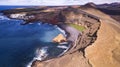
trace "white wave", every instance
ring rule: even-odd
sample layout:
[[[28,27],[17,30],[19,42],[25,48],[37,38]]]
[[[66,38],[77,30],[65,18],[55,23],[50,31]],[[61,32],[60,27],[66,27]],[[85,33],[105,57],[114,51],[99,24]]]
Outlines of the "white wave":
[[[65,37],[67,36],[65,31],[57,26],[57,29],[63,33]]]
[[[59,45],[59,48],[64,48],[65,50],[57,57],[63,56],[61,55],[65,55],[63,54],[68,51],[71,46],[70,44],[67,48],[67,46],[62,46],[60,47]]]
[[[48,47],[44,47],[40,49],[37,49],[36,52],[36,57],[34,59],[42,61],[44,59],[48,56],[47,51]]]
[[[55,28],[59,27],[57,26],[59,25],[54,25]]]
[[[32,24],[34,23],[30,23],[28,24]]]
[[[62,43],[58,43],[61,44],[68,44],[68,42],[60,42]]]
[[[41,25],[43,23],[38,23],[38,25]]]
[[[31,67],[33,62],[36,60],[34,59],[30,62],[29,63],[26,67]]]
[[[26,13],[20,13],[16,14],[11,14],[10,17],[13,18],[26,18],[23,16],[26,16]]]
[[[57,45],[58,48],[67,49],[68,47],[64,45],[61,46],[60,44],[58,47]]]
[[[0,16],[0,20],[11,20],[5,16],[1,15]]]
[[[41,61],[45,59],[48,55],[47,51],[48,47],[44,47],[40,49],[39,47],[36,51],[36,55],[33,59],[26,67],[31,67],[32,63],[36,60],[37,60]]]
[[[48,52],[48,47],[44,47],[40,49],[40,48],[37,49],[35,55],[36,55],[30,63],[29,61],[29,65],[28,63],[26,67],[31,67],[33,62],[37,60],[41,61],[45,59],[48,55],[47,50]],[[60,48],[65,49],[58,57],[62,56],[66,51],[69,51],[67,50],[71,47],[69,45],[68,47],[64,45],[63,46],[59,45],[56,47]]]

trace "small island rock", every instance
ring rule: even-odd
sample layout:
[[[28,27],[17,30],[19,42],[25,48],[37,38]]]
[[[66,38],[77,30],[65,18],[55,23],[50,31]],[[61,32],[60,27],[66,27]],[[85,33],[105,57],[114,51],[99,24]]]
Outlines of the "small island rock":
[[[59,35],[54,38],[53,37],[53,42],[59,43],[64,42],[68,41],[67,40],[62,34],[59,34]]]

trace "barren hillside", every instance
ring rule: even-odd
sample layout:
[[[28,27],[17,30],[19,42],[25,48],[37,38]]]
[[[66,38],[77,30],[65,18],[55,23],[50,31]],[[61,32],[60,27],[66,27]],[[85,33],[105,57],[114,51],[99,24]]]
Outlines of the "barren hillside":
[[[101,18],[101,26],[97,34],[98,37],[94,44],[93,44],[89,46],[85,49],[85,55],[89,60],[89,61],[92,66],[93,67],[119,67],[120,65],[120,26],[119,28],[120,24],[118,22],[114,20],[109,16],[95,9],[90,8],[88,9],[83,10],[89,13],[93,14]]]
[[[119,67],[120,65],[120,37],[120,24],[109,16],[98,10],[94,8],[89,7],[87,8],[81,7],[83,8],[79,8],[86,12],[101,18],[101,25],[99,30],[98,31],[97,36],[97,40],[91,45],[86,48],[85,49],[84,53],[86,54],[84,56],[83,53],[78,51],[71,54],[66,55],[47,62],[43,62],[39,63],[39,61],[34,64],[37,65],[32,67]]]
[[[61,9],[53,8],[50,11],[46,12],[43,11],[47,9],[36,10],[32,12],[24,13],[26,14],[21,14],[21,10],[15,14],[10,13],[10,16],[8,12],[7,11],[8,15],[7,16],[11,17],[11,15],[15,15],[13,18],[21,19],[25,20],[28,23],[30,23],[37,20],[37,21],[41,21],[56,24],[61,25],[59,24],[65,25],[70,23],[74,24],[81,25],[85,26],[86,30],[81,33],[83,34],[77,35],[78,38],[72,43],[74,44],[72,48],[68,50],[65,54],[59,57],[54,58],[44,61],[37,61],[39,60],[34,61],[31,67],[119,67],[120,65],[120,27],[120,23],[113,19],[108,15],[100,11],[95,7],[94,8],[94,4],[91,5],[93,6],[88,5],[77,7],[66,7]],[[76,35],[75,32],[69,32],[70,30],[64,27],[63,29],[67,31],[69,33],[73,33],[71,34]],[[19,16],[16,17],[16,15],[21,15]],[[71,37],[71,39],[75,39],[73,38]],[[46,16],[48,17],[43,17]],[[15,10],[16,12],[16,9]]]

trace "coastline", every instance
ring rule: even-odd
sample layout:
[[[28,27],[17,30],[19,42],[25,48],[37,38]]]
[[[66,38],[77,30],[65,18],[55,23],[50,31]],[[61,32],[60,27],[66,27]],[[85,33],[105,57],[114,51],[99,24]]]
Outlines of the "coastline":
[[[36,21],[40,21],[44,23],[48,23],[50,24],[57,25],[60,29],[62,33],[64,29],[64,33],[68,34],[67,35],[66,37],[68,41],[72,42],[71,45],[71,47],[66,51],[65,52],[62,56],[58,57],[60,58],[66,55],[69,55],[77,51],[81,51],[84,55],[84,48],[85,48],[93,43],[96,39],[97,38],[96,33],[100,26],[100,19],[97,17],[87,13],[83,11],[76,8],[68,7],[69,8],[61,9],[53,9],[51,12],[51,10],[47,12],[43,12],[45,11],[42,12],[42,10],[40,10],[41,12],[36,15],[32,16],[34,17],[29,17],[32,15],[31,11],[26,14],[22,15],[24,16],[18,14],[21,14],[19,13],[15,14],[15,17],[11,19],[22,19],[26,22],[25,23],[25,24],[34,23]],[[87,27],[86,30],[85,30],[82,32],[79,31],[74,28],[70,27],[66,25],[65,24],[67,23],[77,23],[86,27]],[[25,19],[25,21],[23,18],[23,17],[27,17],[29,19]],[[10,17],[10,14],[6,15],[6,16]],[[49,58],[52,59],[57,58],[55,57],[53,58]],[[32,67],[34,67],[34,64],[33,65],[32,63]],[[47,10],[48,9],[43,9],[43,10]],[[74,19],[73,17],[74,15]],[[34,63],[34,62],[36,61],[32,62]],[[82,19],[83,18],[85,19]]]
[[[56,27],[54,28],[57,28],[60,32],[64,34],[64,36],[67,36],[67,34],[65,34],[65,30],[64,30],[58,26],[52,25]],[[53,57],[56,58],[61,56],[67,51],[68,51],[71,46],[68,46],[68,48],[58,56],[57,57]],[[37,60],[37,59],[38,58],[34,59],[26,66],[30,67],[32,63],[33,62]],[[6,17],[4,14],[3,18]],[[63,47],[59,47],[57,48],[61,48]],[[31,24],[30,22],[29,24]],[[32,24],[34,24],[33,22]],[[5,19],[4,18],[4,20],[5,20]],[[39,24],[39,23],[38,22],[38,24]]]
[[[50,32],[46,32],[44,37],[41,42],[35,40],[35,45],[39,42],[40,45],[35,47],[35,50],[33,46],[23,52],[26,52],[28,57],[29,53],[28,51],[31,49],[34,50],[34,55],[31,59],[31,60],[24,62],[24,60],[22,62],[25,66],[11,66],[13,67],[97,67],[101,67],[101,65],[104,67],[108,66],[109,67],[115,67],[120,66],[120,54],[120,50],[119,46],[120,42],[120,34],[119,36],[120,30],[119,23],[115,20],[119,19],[118,17],[114,17],[110,15],[106,15],[104,11],[101,12],[98,7],[101,6],[93,3],[87,3],[89,4],[74,6],[61,6],[56,7],[46,6],[30,8],[29,9],[25,8],[20,9],[20,8],[13,9],[3,11],[3,16],[0,16],[0,20],[4,22],[4,18],[5,16],[5,21],[10,18],[10,20],[13,19],[8,25],[10,24],[14,24],[14,18],[15,20],[17,19],[22,20],[20,26],[24,26],[29,26],[35,27],[34,24],[38,26],[39,27],[34,29],[35,31],[37,30],[40,32],[39,28],[43,30],[47,30],[42,28],[41,27],[45,25],[45,28],[48,28],[46,29],[51,31]],[[0,67],[4,67],[1,64],[8,65],[7,67],[9,67],[9,64],[11,65],[11,63],[8,58],[10,57],[6,55],[4,55],[3,50],[1,54],[6,57],[4,58],[2,56],[1,59]],[[14,52],[15,55],[19,54],[19,57],[15,56],[15,62],[13,59],[13,64],[17,65],[17,64],[21,65],[21,62],[16,63],[16,61],[25,59],[25,57],[21,55],[26,55],[22,52],[20,56],[19,52]],[[53,29],[46,26],[49,25],[55,28],[56,31],[57,29],[60,33],[56,34],[57,30],[55,33]],[[3,32],[7,28],[9,29],[10,27],[3,26],[3,30],[2,28],[2,24],[0,27]],[[108,4],[110,6],[114,7],[118,6],[117,5],[117,3],[114,4]],[[33,34],[33,28],[30,27],[31,31],[32,32],[28,32]],[[15,41],[14,39],[13,42],[17,42],[18,40],[20,41],[17,37]],[[27,38],[29,45],[32,41]],[[19,43],[17,44],[18,46],[17,47],[21,46],[23,44]],[[41,35],[43,33],[34,32],[39,34],[37,35]],[[42,42],[47,40],[48,41],[49,39],[49,42],[45,42],[42,44]],[[108,5],[103,3],[103,7],[101,9],[106,5]],[[14,28],[11,30],[17,30],[17,28]],[[27,45],[24,40],[24,45],[26,46]],[[24,47],[19,51],[21,52],[25,47]],[[117,9],[110,13],[115,14],[117,14],[113,12]],[[84,27],[83,31],[80,27]],[[32,37],[31,39],[34,39],[31,35],[28,37]],[[62,50],[57,50],[59,49],[63,49],[61,53],[60,51]],[[39,46],[41,45],[46,45],[42,47]],[[5,34],[10,34],[11,32],[7,33]],[[39,38],[41,38],[41,36],[37,36]],[[12,41],[11,41],[7,43],[12,43]],[[8,45],[11,47],[12,49],[12,45]],[[3,43],[2,39],[0,42]],[[52,54],[56,53],[54,56]],[[113,9],[115,8],[111,8],[109,9]],[[14,25],[10,26],[14,27]],[[6,62],[4,62],[5,58]],[[49,33],[52,32],[53,34]],[[48,34],[49,36],[45,35]],[[49,37],[54,36],[51,38]],[[6,45],[5,47],[2,48],[6,48]],[[5,38],[5,36],[2,37]],[[55,38],[54,39],[54,40],[51,39]],[[7,42],[7,40],[4,41]],[[15,51],[15,49],[12,50]],[[48,53],[49,51],[50,55]],[[14,57],[13,54],[12,57]],[[30,58],[26,58],[27,59],[29,59]],[[112,6],[115,5],[116,5],[116,6]],[[108,8],[110,7],[105,7]],[[37,24],[35,23],[38,22]],[[19,28],[22,29],[21,27]],[[25,31],[27,32],[28,30]],[[45,57],[48,56],[47,58]],[[18,58],[21,57],[20,59]]]

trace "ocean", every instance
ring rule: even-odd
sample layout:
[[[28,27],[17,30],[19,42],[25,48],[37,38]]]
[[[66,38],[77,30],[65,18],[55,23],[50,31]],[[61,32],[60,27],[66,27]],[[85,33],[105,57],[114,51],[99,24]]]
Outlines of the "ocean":
[[[29,8],[34,6],[17,6],[5,5],[0,5],[0,10],[5,10],[9,9],[22,8]]]
[[[60,47],[58,43],[53,43],[52,40],[55,37],[59,34],[64,34],[62,35],[66,36],[65,31],[61,29],[56,25],[49,24],[40,22],[36,22],[32,24],[22,25],[20,24],[24,21],[22,20],[12,19],[8,18],[1,13],[0,14],[0,67],[31,67],[32,62],[34,62],[36,60],[43,60],[47,58],[53,58],[58,56],[62,54],[68,49],[69,45],[70,44],[62,44]],[[28,8],[28,6],[0,6],[0,10],[4,10],[8,9],[19,8],[23,7]]]

